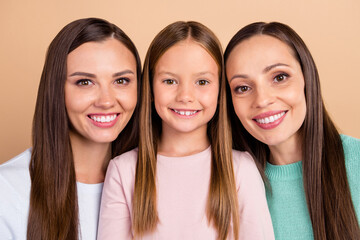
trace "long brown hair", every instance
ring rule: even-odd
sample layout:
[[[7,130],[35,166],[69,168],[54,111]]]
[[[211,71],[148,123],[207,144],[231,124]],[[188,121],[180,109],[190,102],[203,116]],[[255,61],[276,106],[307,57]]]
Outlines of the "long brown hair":
[[[157,148],[161,133],[161,120],[156,111],[152,99],[152,83],[155,67],[159,59],[167,50],[178,42],[190,39],[200,44],[213,58],[219,67],[219,79],[220,83],[218,105],[216,112],[212,119],[208,124],[208,129],[207,133],[211,144],[212,156],[211,175],[207,207],[207,217],[210,223],[214,225],[218,233],[218,239],[225,239],[229,232],[232,219],[235,239],[238,239],[238,227],[239,219],[236,189],[232,161],[231,131],[227,115],[226,104],[225,77],[224,79],[222,50],[219,41],[211,30],[199,23],[195,22],[179,22],[181,21],[170,24],[155,37],[150,46],[146,56],[143,71],[143,83],[141,93],[141,106],[140,115],[141,123],[138,159],[136,170],[135,186],[133,206],[133,229],[135,236],[140,236],[155,229],[158,222],[158,217],[156,201],[156,164]]]
[[[125,45],[133,54],[137,62],[138,94],[140,87],[141,64],[136,48],[128,36],[116,26],[102,19],[88,18],[74,21],[65,26],[57,35],[51,43],[48,49],[39,87],[33,123],[32,137],[33,145],[30,166],[31,185],[30,200],[30,208],[28,220],[27,239],[32,240],[73,240],[78,239],[79,231],[76,179],[72,152],[69,134],[70,125],[65,106],[64,88],[66,77],[66,67],[67,55],[82,44],[91,41],[103,41],[111,37],[115,38]],[[125,128],[112,144],[112,157],[120,154],[131,149],[137,145],[139,107],[135,108],[134,114]]]
[[[226,62],[233,49],[242,41],[256,35],[268,35],[277,38],[289,46],[295,52],[294,56],[300,64],[305,79],[305,94],[307,111],[304,122],[300,129],[302,153],[303,179],[308,209],[312,224],[315,240],[330,239],[360,239],[359,226],[352,201],[346,173],[344,152],[340,136],[334,124],[331,120],[325,108],[321,95],[319,75],[313,59],[306,45],[297,33],[287,25],[275,22],[267,23],[259,22],[248,25],[237,32],[227,46],[224,57]],[[234,148],[250,151],[260,163],[263,170],[270,155],[268,146],[252,137],[245,129],[237,117],[233,108],[229,105],[229,112],[233,128],[233,134]],[[232,104],[230,89],[227,85],[228,105]]]

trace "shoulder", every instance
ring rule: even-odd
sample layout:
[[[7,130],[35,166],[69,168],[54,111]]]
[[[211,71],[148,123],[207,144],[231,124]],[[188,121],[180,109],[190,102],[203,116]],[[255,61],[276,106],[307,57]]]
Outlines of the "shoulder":
[[[137,159],[138,153],[138,148],[134,148],[136,149],[131,150],[120,155],[114,158],[110,161],[108,169],[106,175],[110,174],[112,175],[116,173],[118,175],[123,177],[130,176],[134,176],[136,168]]]
[[[138,148],[135,148],[116,157],[111,160],[116,166],[123,168],[129,168],[136,167],[137,158],[138,154]]]
[[[236,150],[232,150],[233,156],[233,163],[234,169],[242,168],[245,169],[257,169],[256,165],[253,158],[252,157],[248,152],[240,151]]]
[[[9,169],[16,167],[16,168],[23,167],[28,167],[30,162],[31,156],[31,147],[20,154],[5,162],[1,164],[0,165],[0,171],[4,171],[3,169]]]
[[[345,164],[347,169],[348,178],[349,177],[355,176],[357,178],[359,177],[358,173],[360,169],[360,139],[359,139],[344,135],[340,135],[341,137],[342,142],[343,146],[345,160]]]
[[[237,181],[258,181],[262,183],[262,179],[254,160],[251,155],[247,152],[237,151],[239,150],[233,150],[233,162],[234,174]]]
[[[31,184],[29,169],[29,165],[31,157],[31,149],[29,149],[24,152],[4,163],[0,167],[0,219],[0,236],[9,239],[26,239],[26,233],[27,219],[29,207],[29,199]]]
[[[31,148],[29,148],[22,153],[11,159],[0,165],[0,176],[4,181],[4,178],[9,180],[13,178],[17,178],[24,175],[29,175],[29,167],[31,156]]]
[[[360,158],[360,139],[355,138],[345,135],[341,134],[340,136],[342,141],[345,157],[346,158],[351,158],[355,157]]]
[[[111,204],[116,202],[116,207],[121,207],[117,203],[126,201],[131,202],[134,190],[135,183],[136,165],[138,152],[137,148],[122,154],[116,157],[110,161],[105,177],[104,185],[103,186],[101,208],[104,209],[109,207],[113,210],[113,205]]]

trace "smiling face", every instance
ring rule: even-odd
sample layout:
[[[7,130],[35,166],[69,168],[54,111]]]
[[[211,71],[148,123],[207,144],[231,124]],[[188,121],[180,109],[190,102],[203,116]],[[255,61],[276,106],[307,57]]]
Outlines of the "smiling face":
[[[304,121],[306,113],[306,104],[304,90],[304,79],[300,64],[296,59],[292,50],[283,42],[273,37],[266,35],[256,35],[243,41],[234,48],[230,55],[226,64],[228,81],[230,86],[235,112],[246,130],[254,137],[260,141],[270,146],[279,146],[282,144],[298,144],[297,136],[298,132]]]
[[[71,136],[86,142],[88,141],[98,143],[109,143],[115,140],[131,118],[137,102],[137,87],[136,64],[135,57],[120,41],[110,38],[101,42],[88,42],[81,45],[69,54],[67,60],[67,78],[65,84],[65,101],[67,113],[71,124]]]
[[[156,64],[153,82],[154,102],[156,110],[162,121],[162,131],[177,133],[198,133],[203,135],[207,129],[207,124],[212,118],[216,112],[219,87],[219,69],[215,61],[212,57],[201,45],[190,39],[187,39],[176,44],[170,48],[161,56]]]

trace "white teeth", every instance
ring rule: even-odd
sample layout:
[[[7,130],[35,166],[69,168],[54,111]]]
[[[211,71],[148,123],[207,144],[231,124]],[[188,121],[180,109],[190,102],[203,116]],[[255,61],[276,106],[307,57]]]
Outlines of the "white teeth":
[[[173,111],[183,116],[190,116],[196,113],[197,111],[198,110],[192,111],[180,111],[173,109]]]
[[[258,123],[265,124],[271,123],[277,120],[282,117],[285,113],[286,112],[283,112],[269,117],[267,117],[260,119],[255,119]]]
[[[117,115],[115,113],[114,115],[100,116],[90,116],[91,119],[97,122],[105,123],[106,122],[110,122],[114,120],[115,120],[115,119]]]

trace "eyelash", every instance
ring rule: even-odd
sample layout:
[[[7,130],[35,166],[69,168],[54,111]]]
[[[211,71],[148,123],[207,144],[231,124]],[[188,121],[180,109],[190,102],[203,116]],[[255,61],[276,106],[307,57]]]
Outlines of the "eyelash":
[[[278,83],[283,81],[287,79],[289,76],[289,75],[285,73],[281,73],[281,74],[276,75],[273,80],[276,82],[278,82]],[[283,77],[283,79],[279,81],[279,80],[276,79],[280,77]]]
[[[249,86],[243,85],[242,86],[238,86],[234,88],[234,92],[238,94],[243,94],[247,92],[251,89]],[[241,90],[242,88],[246,88],[246,90]]]
[[[76,80],[76,85],[83,86],[87,86],[91,84],[93,84],[91,80],[87,79],[81,79],[77,81]],[[87,84],[84,84],[85,83]]]
[[[211,83],[207,80],[205,80],[203,79],[198,81],[195,83],[201,86],[203,86],[208,84]],[[176,84],[176,80],[171,79],[170,79],[163,80],[164,83],[169,85],[173,85]]]
[[[128,84],[130,81],[130,79],[126,78],[119,78],[115,80],[116,83],[121,85],[124,84]],[[119,83],[119,81],[122,81],[122,83]]]
[[[208,80],[202,79],[198,81],[197,80],[197,84],[201,86],[208,85],[210,82]],[[199,83],[201,82],[204,84]]]
[[[89,79],[81,79],[76,81],[76,85],[83,86],[88,86],[94,83]],[[123,85],[128,84],[130,81],[130,79],[126,78],[119,78],[114,81],[116,84]]]
[[[235,92],[239,94],[243,94],[249,91],[250,89],[251,91],[251,87],[244,85],[240,85],[242,86],[237,86],[234,90]],[[273,79],[274,82],[279,83],[285,80],[289,77],[289,75],[285,73],[279,73],[281,74],[277,74]],[[280,77],[284,79],[279,80]]]
[[[170,79],[167,79],[163,80],[164,83],[168,85],[172,85],[176,84],[176,80]]]

